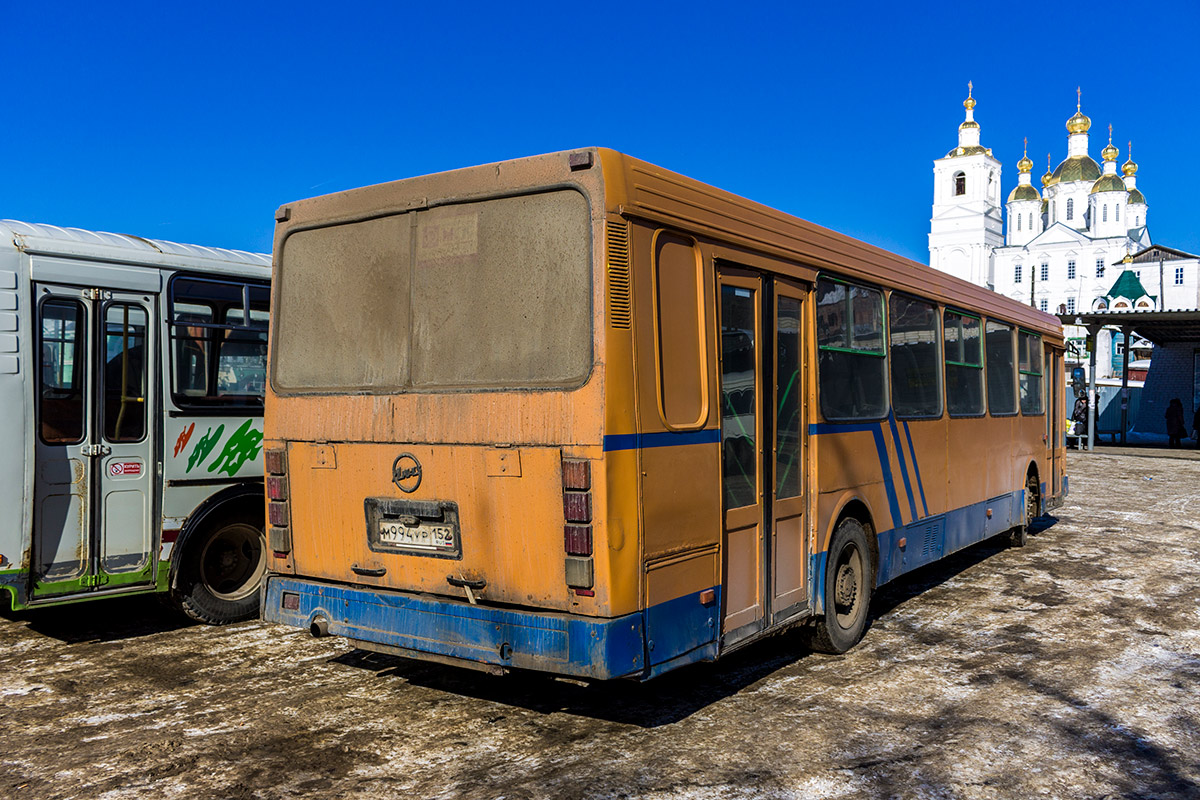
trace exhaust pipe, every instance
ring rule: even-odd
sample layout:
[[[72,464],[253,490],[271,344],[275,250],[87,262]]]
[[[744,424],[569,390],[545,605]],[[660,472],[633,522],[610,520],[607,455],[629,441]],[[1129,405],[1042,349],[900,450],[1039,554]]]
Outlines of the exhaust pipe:
[[[310,624],[310,633],[315,639],[329,635],[328,620],[323,616],[317,615]]]

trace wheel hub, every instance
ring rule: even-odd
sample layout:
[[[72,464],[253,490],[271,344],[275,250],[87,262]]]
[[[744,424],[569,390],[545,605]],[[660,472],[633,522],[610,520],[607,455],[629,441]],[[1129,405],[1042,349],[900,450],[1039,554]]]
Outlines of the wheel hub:
[[[842,606],[850,606],[854,603],[857,593],[857,576],[853,567],[849,564],[842,564],[838,570],[835,585],[835,602]]]

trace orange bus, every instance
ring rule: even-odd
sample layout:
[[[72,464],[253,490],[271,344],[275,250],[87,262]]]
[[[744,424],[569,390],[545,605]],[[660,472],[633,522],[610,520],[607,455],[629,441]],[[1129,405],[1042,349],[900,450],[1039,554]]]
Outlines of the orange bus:
[[[584,149],[423,176],[287,204],[277,211],[265,439],[269,558],[262,603],[265,619],[347,639],[357,648],[499,672],[530,669],[589,678],[649,678],[691,662],[711,660],[786,626],[808,625],[814,648],[842,653],[862,637],[875,587],[984,538],[1004,534],[1022,545],[1029,522],[1066,494],[1062,421],[1047,409],[1063,408],[1063,337],[1059,321],[1045,313],[874,247],[611,150]]]

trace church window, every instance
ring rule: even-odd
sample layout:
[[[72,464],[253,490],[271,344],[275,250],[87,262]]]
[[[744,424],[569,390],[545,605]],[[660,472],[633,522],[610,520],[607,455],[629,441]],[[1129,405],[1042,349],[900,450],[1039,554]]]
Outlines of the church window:
[[[1045,281],[1049,280],[1049,266],[1047,262],[1043,262],[1040,267],[1040,280]]]
[[[954,192],[955,196],[960,196],[965,195],[965,175],[963,172],[959,172],[954,175]]]
[[[1014,283],[1022,283],[1022,264],[1014,264]]]
[[[1066,218],[1068,221],[1073,220],[1074,205],[1073,198],[1068,198],[1066,208]]]
[[[1075,313],[1075,297],[1068,297],[1066,306],[1068,315]]]
[[[1105,271],[1105,263],[1103,258],[1097,258],[1095,264],[1095,276],[1098,278],[1103,278]]]
[[[1120,222],[1120,204],[1114,206],[1115,217],[1115,221]]]
[[[1048,311],[1048,299],[1042,298],[1039,302],[1039,310],[1044,312]]]
[[[1102,208],[1102,221],[1107,223],[1108,217],[1108,207],[1105,203]]]
[[[1022,229],[1022,219],[1020,215],[1018,213],[1016,223],[1017,221],[1017,231],[1021,231]]]
[[[1076,275],[1076,263],[1073,259],[1068,261],[1067,270],[1067,276],[1069,280],[1075,279]]]
[[[1028,226],[1029,230],[1033,231],[1033,215],[1031,211],[1028,215]]]
[[[1175,267],[1175,279],[1174,281],[1175,285],[1183,285],[1184,281],[1184,267],[1180,266]]]

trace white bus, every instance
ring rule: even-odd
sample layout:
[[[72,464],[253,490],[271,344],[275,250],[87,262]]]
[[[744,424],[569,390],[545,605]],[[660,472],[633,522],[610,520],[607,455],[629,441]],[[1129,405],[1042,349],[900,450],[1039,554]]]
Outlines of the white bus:
[[[0,595],[7,593],[14,610],[128,594],[167,592],[186,614],[215,625],[256,615],[265,554],[261,441],[271,256],[8,220],[0,221],[0,452],[7,456],[0,464]]]

